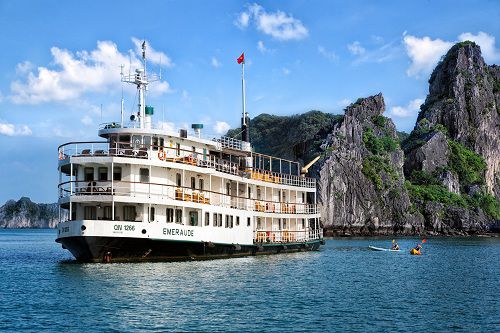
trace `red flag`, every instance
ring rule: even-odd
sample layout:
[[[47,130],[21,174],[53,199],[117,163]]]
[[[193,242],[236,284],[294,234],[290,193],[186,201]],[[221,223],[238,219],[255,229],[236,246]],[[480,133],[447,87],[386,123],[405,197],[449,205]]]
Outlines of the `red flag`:
[[[237,59],[238,64],[244,63],[244,51]]]

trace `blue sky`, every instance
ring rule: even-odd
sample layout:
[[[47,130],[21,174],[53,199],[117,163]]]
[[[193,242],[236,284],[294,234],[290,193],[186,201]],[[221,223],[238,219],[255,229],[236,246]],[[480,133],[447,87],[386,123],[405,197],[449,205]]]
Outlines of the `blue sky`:
[[[147,101],[157,109],[154,122],[162,121],[165,127],[181,128],[196,122],[205,123],[205,132],[215,134],[239,125],[241,106],[240,69],[235,60],[245,50],[246,58],[247,110],[251,117],[264,113],[287,115],[313,110],[340,113],[346,105],[358,98],[383,92],[387,106],[386,116],[391,117],[400,130],[411,131],[419,108],[428,91],[427,81],[431,70],[453,43],[468,38],[481,45],[487,64],[500,63],[500,48],[496,40],[500,35],[500,3],[493,1],[148,1],[42,1],[0,0],[0,44],[3,48],[0,65],[0,202],[25,195],[39,202],[55,202],[57,198],[57,145],[71,141],[96,140],[98,123],[119,120],[121,91],[120,65],[125,65],[125,71],[139,60],[137,46],[143,38],[148,41],[149,69],[162,73],[162,80],[151,87]],[[125,112],[128,116],[133,110],[135,92],[133,87],[125,87]]]

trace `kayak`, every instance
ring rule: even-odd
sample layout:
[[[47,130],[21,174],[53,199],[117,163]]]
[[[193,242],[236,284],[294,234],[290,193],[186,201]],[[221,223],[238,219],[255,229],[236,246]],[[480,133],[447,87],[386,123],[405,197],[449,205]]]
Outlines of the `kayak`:
[[[382,248],[377,247],[373,246],[368,246],[369,248],[370,249],[374,251],[382,251],[395,252],[399,252],[402,250],[397,250]]]
[[[410,254],[413,255],[421,255],[421,254],[420,250],[417,250],[414,248],[410,250]]]

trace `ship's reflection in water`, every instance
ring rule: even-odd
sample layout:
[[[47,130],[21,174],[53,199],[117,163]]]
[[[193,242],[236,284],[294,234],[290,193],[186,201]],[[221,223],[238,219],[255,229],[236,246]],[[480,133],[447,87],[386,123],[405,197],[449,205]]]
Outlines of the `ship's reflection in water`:
[[[425,244],[422,257],[412,257],[405,251],[398,253],[375,252],[366,250],[368,245],[389,246],[391,239],[340,239],[328,241],[321,251],[268,256],[189,262],[113,264],[80,264],[69,261],[70,255],[53,244],[53,231],[31,233],[27,231],[4,232],[0,233],[0,272],[1,276],[0,331],[40,331],[49,327],[61,331],[102,331],[107,332],[154,331],[266,331],[356,331],[427,330],[446,331],[458,327],[466,331],[495,330],[500,304],[498,297],[498,277],[500,270],[500,239],[434,239]],[[414,245],[414,238],[398,241],[404,250]]]

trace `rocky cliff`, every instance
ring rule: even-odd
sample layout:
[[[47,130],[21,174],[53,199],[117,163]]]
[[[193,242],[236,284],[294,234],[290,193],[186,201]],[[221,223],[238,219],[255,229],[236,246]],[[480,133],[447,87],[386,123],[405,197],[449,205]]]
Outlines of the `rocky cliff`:
[[[404,184],[403,164],[405,156],[398,143],[398,135],[392,121],[382,115],[385,109],[384,98],[380,95],[361,99],[347,108],[342,122],[336,124],[323,143],[325,155],[320,171],[319,188],[323,224],[328,234],[411,234],[423,232],[423,217],[413,207]]]
[[[495,229],[495,220],[500,219],[500,132],[500,75],[498,66],[488,66],[484,63],[479,46],[471,42],[462,42],[452,47],[433,72],[429,81],[429,93],[419,115],[414,129],[403,145],[406,155],[404,169],[408,187],[413,202],[425,217],[425,230],[443,233],[480,232]]]
[[[49,204],[39,204],[33,203],[29,198],[23,197],[17,201],[11,200],[7,201],[4,205],[0,207],[0,228],[54,228],[57,224],[59,215],[57,203]]]

